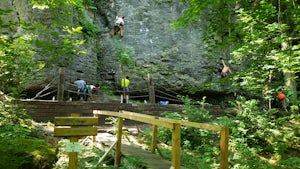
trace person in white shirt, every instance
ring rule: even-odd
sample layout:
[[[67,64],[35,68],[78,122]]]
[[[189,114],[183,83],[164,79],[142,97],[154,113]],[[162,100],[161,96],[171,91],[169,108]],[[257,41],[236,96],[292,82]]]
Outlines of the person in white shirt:
[[[113,37],[117,32],[121,37],[123,37],[124,29],[124,24],[125,26],[124,21],[124,16],[121,17],[117,16],[116,17],[114,27],[111,33]]]
[[[85,89],[84,90],[84,100],[87,101],[88,101],[88,98],[92,98],[92,94],[95,89],[96,91],[96,86],[92,84],[90,85],[86,85]]]

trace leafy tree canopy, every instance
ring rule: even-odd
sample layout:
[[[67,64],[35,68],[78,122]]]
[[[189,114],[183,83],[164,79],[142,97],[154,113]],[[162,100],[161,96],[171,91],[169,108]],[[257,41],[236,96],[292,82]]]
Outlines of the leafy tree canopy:
[[[299,28],[300,14],[299,10],[300,6],[299,2],[295,1],[285,0],[278,1],[266,0],[253,1],[249,0],[212,0],[208,1],[204,0],[182,0],[188,7],[180,18],[171,24],[173,28],[177,29],[186,27],[191,24],[194,25],[202,25],[199,29],[205,33],[204,41],[209,45],[208,51],[211,51],[211,56],[218,55],[218,51],[226,49],[227,52],[220,57],[230,58],[232,64],[237,64],[239,68],[232,77],[233,85],[249,89],[258,95],[262,95],[266,97],[271,97],[274,87],[280,84],[284,81],[288,84],[292,84],[297,79],[297,75],[299,68],[300,57],[299,52]],[[291,90],[297,94],[295,86],[290,85]]]
[[[10,93],[18,94],[22,90],[21,86],[33,78],[38,71],[46,66],[50,66],[54,64],[60,66],[67,66],[79,54],[84,53],[84,51],[80,50],[80,46],[84,43],[82,32],[83,27],[77,25],[80,23],[69,19],[77,13],[73,11],[83,11],[84,9],[83,1],[77,0],[59,1],[48,1],[32,0],[33,6],[46,13],[49,12],[51,18],[46,22],[37,22],[27,23],[23,21],[16,23],[9,21],[4,22],[0,16],[0,26],[1,30],[0,43],[0,66],[1,74],[0,78],[1,86],[0,90],[7,94]],[[0,9],[0,15],[3,16],[10,14],[11,10],[6,10]],[[76,10],[72,11],[72,9],[78,9]]]

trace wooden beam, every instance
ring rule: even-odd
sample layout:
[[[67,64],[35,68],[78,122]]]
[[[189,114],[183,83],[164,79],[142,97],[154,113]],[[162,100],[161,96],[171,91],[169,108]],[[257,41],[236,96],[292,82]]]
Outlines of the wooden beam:
[[[180,147],[181,131],[180,125],[181,124],[178,123],[174,124],[174,128],[172,130],[172,167],[175,169],[180,169],[180,157],[181,159],[180,152]]]
[[[173,122],[171,121],[165,120],[165,118],[163,118],[155,116],[148,115],[136,113],[131,112],[127,111],[121,111],[122,114],[126,116],[124,117],[133,120],[142,122],[154,125],[165,127],[171,129],[173,128]]]
[[[121,154],[121,143],[122,135],[123,129],[122,131],[123,125],[123,118],[119,118],[118,124],[117,139],[116,148],[115,155],[115,159],[114,164],[115,166],[119,166],[120,162]]]
[[[172,123],[167,121],[159,120],[161,118],[154,116],[148,115],[135,113],[126,111],[117,112],[107,111],[102,111],[94,110],[93,113],[95,114],[106,115],[111,116],[118,117],[126,119],[128,119],[145,123],[150,124],[161,126],[171,129],[173,128],[173,124]]]
[[[115,146],[117,142],[116,140],[110,147],[102,156],[99,160],[97,164],[98,165],[103,162],[103,161],[109,154]],[[100,150],[102,151],[101,148]]]
[[[98,118],[96,117],[55,117],[54,121],[55,125],[66,126],[89,126],[98,125]]]
[[[152,135],[151,148],[151,152],[154,154],[157,147],[157,125],[153,125],[152,128]]]
[[[203,123],[190,122],[186,121],[170,119],[166,118],[148,115],[142,114],[126,111],[115,112],[111,111],[107,111],[93,110],[93,114],[96,115],[96,114],[101,115],[113,116],[121,118],[128,119],[154,125],[156,126],[160,126],[172,129],[172,167],[176,169],[181,167],[180,166],[180,126],[194,127],[197,128],[215,131],[219,131],[221,136],[220,140],[221,156],[220,165],[221,169],[228,169],[228,145],[229,133],[229,129],[220,126]],[[154,144],[152,139],[152,142],[153,146],[152,146],[151,150],[153,153]]]
[[[96,136],[93,136],[93,143],[97,142],[96,141]],[[95,119],[96,117],[98,121],[99,118],[98,117],[98,114],[94,115]],[[94,126],[98,126],[98,122],[97,125]]]
[[[167,128],[168,128],[172,129],[174,127],[170,128],[170,125],[174,123],[178,123],[184,126],[199,128],[208,130],[217,131],[221,131],[222,127],[221,126],[213,125],[205,123],[199,123],[186,121],[180,120],[171,119],[160,117],[148,115],[136,113],[131,112],[127,111],[121,111],[123,114],[128,115],[124,118],[130,117],[134,117],[132,119],[148,118],[150,121],[146,122],[149,124],[154,124],[151,121],[153,119],[155,119],[155,121],[158,121],[154,123],[160,122],[158,124],[158,126],[161,126],[166,127],[164,126],[161,124],[166,123],[168,124]]]
[[[221,151],[220,156],[220,169],[228,169],[228,154],[229,154],[228,150],[229,134],[229,128],[225,127],[223,127],[220,133],[220,147]]]
[[[54,130],[54,136],[59,136],[57,137],[64,136],[92,136],[97,135],[97,127],[90,127],[74,128],[63,128],[55,127]]]
[[[221,126],[213,125],[205,123],[200,123],[185,121],[180,121],[181,125],[189,127],[193,127],[203,129],[214,131],[221,131],[222,129],[222,127]]]
[[[78,153],[76,152],[69,152],[69,169],[77,169],[78,163]],[[70,140],[70,142],[78,142],[78,138],[76,137],[71,137]]]

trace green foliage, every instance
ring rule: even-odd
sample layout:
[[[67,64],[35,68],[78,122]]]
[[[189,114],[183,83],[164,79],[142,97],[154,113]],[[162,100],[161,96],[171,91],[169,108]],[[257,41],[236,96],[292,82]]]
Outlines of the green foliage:
[[[17,96],[22,90],[21,86],[30,80],[34,80],[34,78],[40,69],[53,64],[57,64],[60,66],[67,66],[79,53],[83,53],[78,47],[83,44],[84,41],[80,39],[82,27],[72,28],[68,27],[69,23],[67,18],[71,18],[70,6],[76,7],[80,1],[45,1],[33,0],[34,5],[40,10],[48,10],[55,16],[56,14],[60,17],[52,17],[55,19],[50,20],[51,25],[38,23],[25,23],[24,21],[20,21],[20,23],[4,23],[1,19],[0,24],[2,33],[6,33],[0,36],[0,70],[4,74],[0,76],[1,90],[7,93],[11,93]],[[6,32],[13,30],[10,28],[21,28],[18,33],[13,36],[11,31],[9,34]],[[1,10],[0,15],[5,15],[10,11]]]
[[[39,25],[35,26],[35,28],[36,32],[40,35],[40,38],[35,40],[34,43],[36,52],[39,54],[39,59],[49,64],[46,65],[56,64],[60,66],[68,66],[75,57],[77,57],[77,54],[83,53],[85,52],[80,49],[80,47],[84,42],[84,40],[79,39],[79,38],[81,34],[82,27],[72,28],[67,27],[63,27],[63,32],[65,33],[61,33],[54,29],[48,29],[50,28],[42,25],[37,26]]]
[[[253,8],[242,8],[237,11],[237,21],[239,29],[243,31],[243,42],[232,53],[234,62],[239,64],[243,63],[247,65],[248,70],[243,73],[239,73],[235,76],[243,80],[243,86],[254,91],[263,91],[267,82],[272,76],[276,77],[286,70],[293,72],[298,71],[291,67],[295,67],[291,65],[299,63],[299,59],[289,47],[285,50],[282,50],[282,44],[285,42],[291,43],[288,36],[289,35],[283,32],[287,32],[292,28],[283,23],[277,23],[276,8],[275,4],[261,2],[259,6],[255,7],[255,11]],[[254,76],[260,71],[261,76]]]
[[[241,106],[237,111],[237,115],[233,118],[223,117],[216,119],[215,123],[229,127],[231,129],[230,136],[230,147],[231,155],[230,160],[234,166],[229,168],[254,168],[252,167],[261,168],[290,168],[296,167],[295,162],[299,161],[300,159],[294,157],[299,155],[299,151],[294,154],[290,154],[288,153],[295,149],[295,145],[299,145],[300,142],[299,133],[294,131],[299,131],[299,127],[296,125],[299,121],[299,115],[293,115],[275,118],[277,119],[272,118],[277,112],[273,110],[267,112],[258,110],[258,100],[243,100]],[[271,160],[277,161],[276,164],[271,164],[266,161]],[[291,161],[293,163],[287,165],[286,161]]]
[[[106,85],[101,81],[98,82],[99,86],[99,87],[101,90],[102,91],[106,94],[112,96],[113,94],[113,89],[112,91],[111,86],[107,85]]]
[[[11,130],[8,130],[7,126],[1,126],[0,129],[1,136],[0,143],[0,168],[12,168],[10,169],[22,168],[27,169],[31,168],[48,169],[52,168],[52,164],[55,162],[56,158],[55,150],[54,148],[50,148],[51,146],[43,140],[38,139],[31,137],[23,137],[23,130],[21,126],[11,126],[15,129]]]
[[[185,120],[189,121],[202,123],[210,121],[212,116],[210,115],[208,110],[204,107],[208,104],[205,102],[206,97],[204,97],[203,96],[202,101],[198,101],[195,103],[193,103],[193,102],[190,98],[186,97],[180,97],[180,98],[183,102],[184,103],[182,107],[184,115],[183,115]],[[195,106],[196,105],[198,106]]]
[[[44,8],[48,9],[55,19],[53,19],[54,27],[63,25],[70,26],[71,22],[71,21],[70,18],[75,17],[77,13],[78,14],[80,18],[79,17],[79,22],[83,28],[83,32],[86,38],[88,39],[92,37],[94,37],[95,34],[99,32],[99,30],[95,24],[89,19],[86,17],[85,13],[85,9],[97,9],[94,5],[94,1],[92,0],[67,0],[69,1],[59,0],[53,1],[31,0],[34,5],[38,8],[44,9],[42,8]],[[73,9],[75,9],[75,13],[74,11]],[[66,22],[66,21],[70,21],[70,22]]]
[[[98,32],[100,32],[99,28],[92,22],[93,21],[89,19],[85,17],[86,18],[82,18],[80,21],[80,25],[81,24],[83,28],[82,32],[86,35],[86,38],[91,38],[95,36]]]
[[[18,109],[13,107],[6,102],[5,103],[1,101],[0,104],[0,122],[1,120],[0,128],[0,168],[17,169],[17,168],[32,169],[36,168],[43,169],[48,169],[52,168],[52,164],[56,161],[56,156],[55,149],[51,147],[51,145],[44,140],[34,137],[33,131],[34,127],[31,122],[24,110]]]
[[[0,18],[0,28],[4,28],[1,30],[0,29],[1,34],[8,34],[11,29],[10,30],[11,26],[15,25],[16,24],[11,22],[7,23],[4,23],[4,22],[1,17]],[[5,10],[0,8],[0,16],[5,16],[6,15],[7,15],[13,11],[11,10]]]
[[[122,169],[142,169],[146,168],[147,164],[144,162],[142,157],[136,156],[126,156],[126,157],[122,162],[121,166],[119,167]]]
[[[126,156],[126,158],[122,158],[121,165],[118,167],[114,167],[114,162],[113,153],[109,154],[107,158],[101,163],[98,162],[100,158],[106,153],[102,151],[91,146],[81,146],[81,150],[79,154],[78,155],[78,168],[82,168],[97,169],[101,168],[114,169],[118,168],[125,169],[140,169],[145,168],[146,164],[141,157],[133,156]],[[67,143],[69,143],[69,140],[64,139],[58,142],[58,155],[59,159],[54,166],[53,169],[64,169],[68,168],[68,155],[65,148]]]
[[[269,111],[261,111],[258,106],[259,101],[242,99],[240,101],[240,107],[236,109],[236,116],[231,117],[223,116],[216,119],[208,118],[204,100],[201,101],[200,104],[195,104],[188,98],[184,98],[183,114],[169,112],[165,112],[164,115],[167,118],[182,120],[192,119],[196,122],[209,122],[221,126],[225,126],[230,128],[229,153],[230,168],[234,168],[238,169],[243,168],[247,169],[256,168],[268,169],[291,168],[298,168],[299,157],[300,129],[299,125],[300,119],[300,114],[293,114],[275,118],[273,117],[278,114],[274,108]],[[187,168],[212,168],[217,168],[219,164],[219,156],[220,152],[219,143],[219,134],[214,132],[186,127],[181,127],[181,164]],[[160,127],[158,133],[159,143],[171,145],[172,136],[170,130]],[[144,131],[144,138],[149,145],[151,138],[151,130]],[[162,149],[163,154],[168,159],[172,158],[169,150],[167,149]],[[269,161],[275,161],[270,164]]]
[[[182,107],[183,113],[181,114],[174,112],[164,112],[163,115],[167,118],[179,120],[182,120],[194,122],[203,123],[211,121],[211,116],[207,110],[206,111],[205,105],[208,103],[205,103],[205,96],[202,101],[198,101],[197,104],[193,103],[193,102],[190,98],[186,97],[180,97],[180,98],[184,103]],[[181,138],[183,146],[192,149],[196,148],[195,146],[196,144],[207,143],[207,138],[211,133],[204,130],[187,127],[183,127],[181,131]],[[170,144],[171,138],[172,135],[170,130],[160,127],[159,126],[158,136],[162,142],[169,144]]]
[[[83,0],[83,5],[88,9],[97,9],[94,5],[94,0]]]
[[[25,128],[30,129],[31,124],[32,126],[31,120],[28,115],[26,111],[25,110],[12,107],[6,107],[8,103],[0,101],[0,112],[1,112],[0,116],[0,120],[4,126],[6,124],[12,124],[10,125],[17,124],[23,126],[25,130]]]
[[[56,27],[60,27],[61,25],[70,26],[72,22],[70,21],[73,21],[69,18],[73,18],[74,14],[76,14],[73,9],[77,9],[79,11],[85,10],[82,4],[82,0],[66,0],[68,1],[62,0],[54,0],[56,1],[48,0],[30,0],[33,5],[33,8],[37,8],[37,9],[49,12],[53,18],[51,25],[51,26]]]
[[[28,81],[36,72],[39,68],[44,67],[42,63],[34,59],[33,56],[35,54],[34,50],[31,45],[31,43],[34,38],[34,36],[30,34],[24,34],[18,37],[11,37],[7,35],[0,35],[0,71],[2,72],[0,78],[1,87],[0,90],[6,93],[12,93],[16,95],[20,92],[20,85]]]
[[[300,52],[299,43],[299,28],[300,16],[299,9],[300,3],[287,0],[277,2],[269,0],[249,1],[236,1],[232,0],[220,1],[209,1],[201,0],[197,1],[189,0],[181,0],[188,7],[183,11],[183,15],[174,22],[170,23],[174,29],[185,28],[192,24],[194,28],[199,29],[205,34],[202,40],[206,43],[207,49],[213,58],[214,56],[231,58],[231,63],[238,66],[242,71],[235,70],[231,79],[234,86],[241,87],[250,91],[252,95],[263,97],[268,99],[273,95],[272,91],[276,83],[284,81],[289,82],[294,93],[297,93],[293,82],[299,77],[295,76],[299,73]],[[295,94],[290,100],[295,102]]]
[[[120,41],[116,40],[118,41],[115,41],[115,49],[114,47],[115,52],[115,56],[118,60],[118,61],[121,66],[122,72],[124,75],[125,71],[125,67],[132,68],[134,65],[134,60],[133,58],[134,54],[134,50],[125,46]]]
[[[86,168],[93,169],[106,168],[110,168],[112,169],[116,167],[110,167],[108,166],[113,166],[114,159],[113,158],[113,154],[109,155],[108,156],[102,163],[98,163],[99,159],[103,156],[105,152],[102,151],[91,146],[81,146],[80,149],[80,153],[78,153],[78,168]],[[69,141],[68,139],[63,139],[58,142],[58,151],[57,155],[59,159],[55,164],[54,164],[52,169],[67,169],[68,167],[68,153],[66,153],[66,144],[70,142]],[[105,166],[107,167],[102,167]]]
[[[118,122],[119,118],[113,117],[108,117],[104,120],[108,120],[104,123],[107,124],[109,124],[113,126],[113,131],[112,131],[115,135],[117,133],[118,127]]]
[[[192,152],[196,154],[200,152],[202,153],[206,153],[214,156],[216,152],[212,146],[216,143],[217,139],[216,133],[215,133],[201,129],[188,127],[182,127],[181,132],[181,140],[182,150],[185,152]],[[182,115],[175,112],[164,112],[163,114],[166,118],[196,122],[202,123],[211,121],[211,116],[205,108],[206,103],[205,102],[205,96],[202,101],[197,102],[197,104],[193,103],[193,101],[187,97],[181,97],[181,100],[185,103],[182,107],[183,111]],[[158,134],[159,141],[167,144],[171,146],[172,135],[171,131],[165,128],[159,127]],[[215,161],[211,156],[205,157],[206,159],[202,159],[196,163],[196,160],[190,161],[184,164],[192,168],[198,165],[193,166],[193,163],[197,164],[202,163],[201,167],[209,164],[207,159],[212,159],[210,162]],[[188,158],[186,159],[192,158],[193,155],[188,155],[184,157]]]

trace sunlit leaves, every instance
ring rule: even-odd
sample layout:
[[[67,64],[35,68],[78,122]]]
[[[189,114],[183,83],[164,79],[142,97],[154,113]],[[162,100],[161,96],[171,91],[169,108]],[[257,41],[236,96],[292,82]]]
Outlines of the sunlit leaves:
[[[204,41],[208,51],[212,53],[222,48],[231,48],[231,63],[242,66],[240,72],[236,71],[233,79],[239,80],[244,79],[244,86],[257,92],[261,92],[266,83],[270,80],[270,76],[277,78],[281,76],[282,72],[291,72],[295,73],[299,72],[299,46],[299,26],[300,20],[299,3],[295,1],[283,0],[285,1],[273,1],[269,0],[251,1],[246,0],[240,1],[205,1],[183,0],[184,4],[188,7],[183,11],[183,15],[175,22],[171,26],[178,28],[186,27],[190,24],[195,25],[205,23],[200,27],[194,27],[204,32]],[[284,43],[288,44],[286,48],[281,48]]]
[[[50,12],[51,16],[48,24],[51,23],[51,25],[35,22],[36,23],[26,23],[22,20],[18,25],[19,30],[18,35],[10,36],[0,36],[0,64],[1,74],[0,78],[1,82],[1,90],[6,93],[14,91],[20,90],[22,85],[28,80],[33,78],[35,73],[40,69],[47,65],[58,64],[64,66],[68,65],[77,54],[84,53],[80,50],[79,46],[83,44],[85,40],[82,40],[82,27],[78,26],[79,27],[70,28],[71,18],[73,13],[70,12],[71,9],[82,7],[82,0],[58,0],[54,1],[50,0],[32,0],[33,8],[37,8],[37,10],[44,10],[41,12]],[[2,28],[9,28],[11,24],[3,24],[1,19],[0,26]],[[5,15],[10,11],[0,10],[0,15]]]
[[[29,34],[25,34],[19,37],[13,38],[6,36],[0,36],[0,48],[1,52],[0,63],[0,70],[1,74],[0,78],[1,86],[1,90],[5,92],[12,92],[14,87],[16,90],[20,85],[28,80],[33,74],[35,69],[39,69],[39,68],[44,65],[34,59],[33,56],[35,53],[31,45],[31,42],[35,36]]]
[[[83,28],[79,26],[80,27],[72,28],[70,30],[70,28],[66,26],[62,29],[65,31],[69,33],[70,34],[76,34],[77,33],[78,34],[79,33],[80,35]]]

